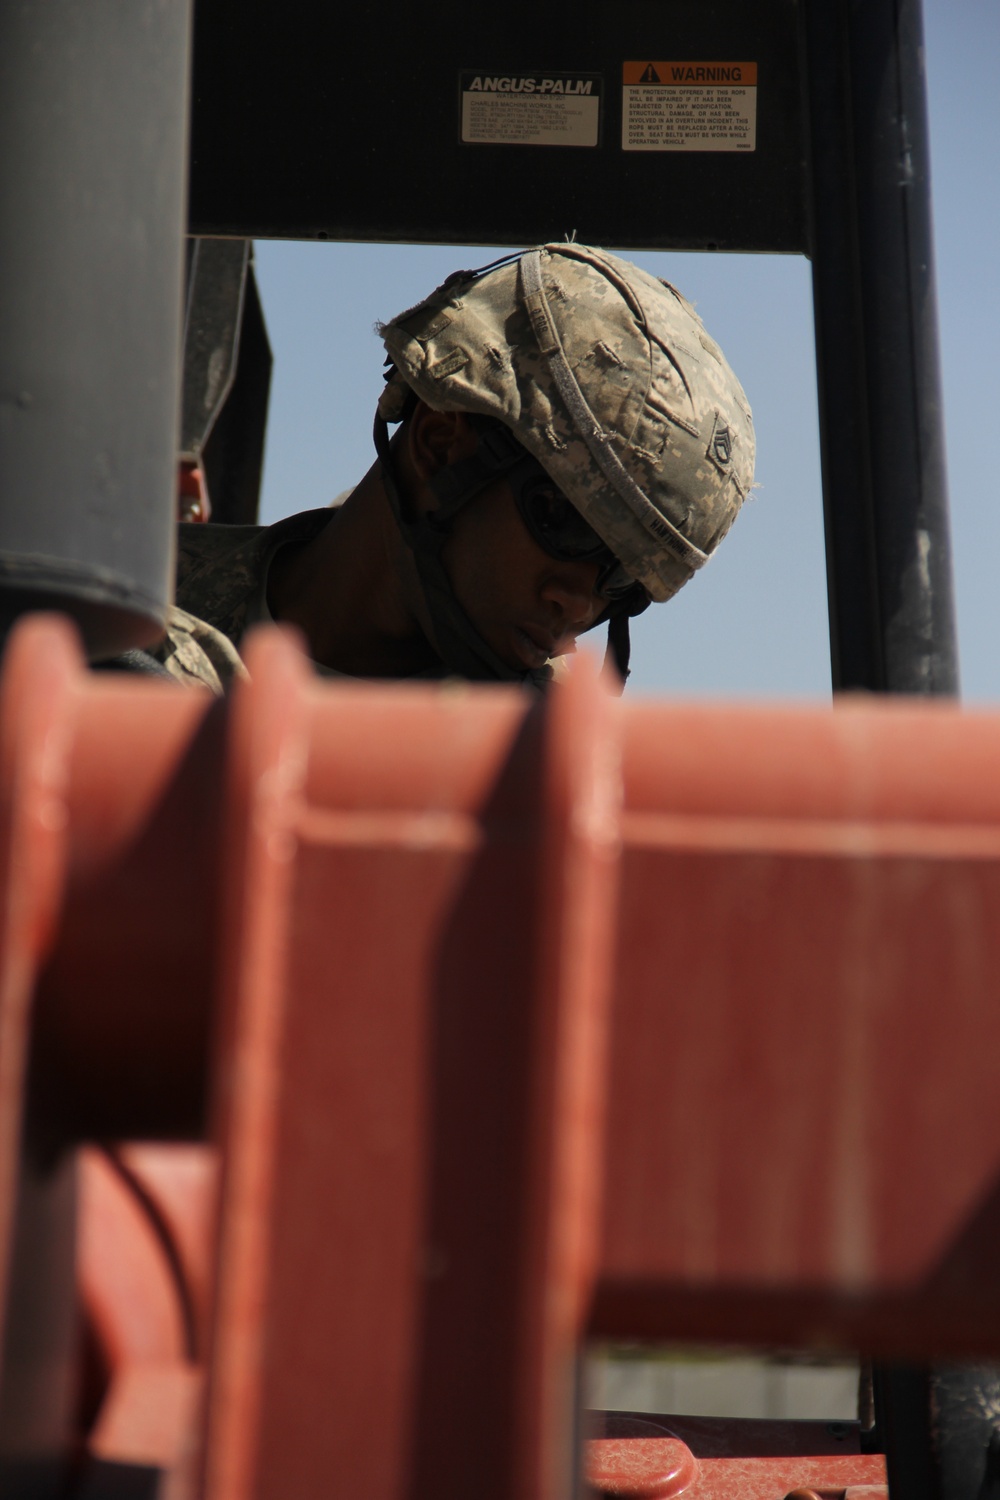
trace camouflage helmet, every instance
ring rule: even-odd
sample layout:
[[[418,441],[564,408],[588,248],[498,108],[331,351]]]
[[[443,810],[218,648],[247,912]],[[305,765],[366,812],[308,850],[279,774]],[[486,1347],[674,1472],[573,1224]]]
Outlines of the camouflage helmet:
[[[379,328],[394,369],[380,402],[379,413],[388,423],[401,419],[411,390],[431,408],[483,414],[503,422],[560,487],[632,576],[660,601],[670,598],[710,556],[730,527],[752,485],[755,447],[751,412],[741,385],[690,304],[673,287],[611,253],[574,243],[553,243],[480,272],[456,272],[430,297]]]

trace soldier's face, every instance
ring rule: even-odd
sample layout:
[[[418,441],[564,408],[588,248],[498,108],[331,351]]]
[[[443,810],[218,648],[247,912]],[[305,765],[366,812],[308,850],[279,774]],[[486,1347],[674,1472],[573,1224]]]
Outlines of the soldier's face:
[[[608,602],[595,592],[598,573],[597,562],[554,559],[539,547],[527,530],[507,484],[501,480],[475,496],[458,512],[443,557],[456,597],[481,635],[505,664],[517,671],[538,669],[551,657],[574,651],[576,637],[596,622]]]

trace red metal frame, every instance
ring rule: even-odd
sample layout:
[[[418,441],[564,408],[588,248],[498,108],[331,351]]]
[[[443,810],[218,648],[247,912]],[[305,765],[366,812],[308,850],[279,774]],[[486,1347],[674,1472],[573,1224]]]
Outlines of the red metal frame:
[[[576,1357],[588,1334],[854,1347],[898,1357],[1000,1352],[993,1192],[1000,1163],[1000,1097],[992,1086],[1000,931],[1000,717],[941,706],[857,703],[829,711],[615,703],[585,666],[542,705],[508,689],[320,684],[278,631],[253,642],[250,684],[225,705],[162,685],[85,674],[63,624],[34,620],[22,625],[7,659],[0,750],[4,927],[0,1211],[10,1211],[39,1113],[63,1142],[145,1137],[217,1142],[223,1165],[216,1250],[206,1259],[209,1163],[194,1235],[152,1180],[134,1179],[188,1331],[174,1368],[203,1361],[190,1329],[210,1325],[201,1477],[184,1483],[210,1500],[330,1493],[542,1500],[572,1483]],[[881,1458],[857,1454],[708,1456],[690,1426],[687,1496],[829,1492],[883,1482]],[[100,1457],[132,1456],[147,1394],[103,1421]],[[593,1437],[624,1445],[623,1469],[659,1464],[670,1436]],[[23,1084],[32,995],[32,1108],[25,1117]],[[138,1389],[132,1355],[120,1359],[118,1390]],[[634,1474],[617,1493],[667,1493]]]

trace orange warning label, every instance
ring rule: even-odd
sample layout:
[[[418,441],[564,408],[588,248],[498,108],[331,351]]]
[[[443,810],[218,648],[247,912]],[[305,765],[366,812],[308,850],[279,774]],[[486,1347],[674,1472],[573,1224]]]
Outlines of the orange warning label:
[[[623,85],[697,86],[757,86],[757,64],[753,62],[719,62],[655,61],[644,60],[623,62]]]
[[[756,145],[757,63],[750,62],[709,62],[641,60],[623,63],[622,104],[622,147],[623,151],[665,152],[754,152]]]

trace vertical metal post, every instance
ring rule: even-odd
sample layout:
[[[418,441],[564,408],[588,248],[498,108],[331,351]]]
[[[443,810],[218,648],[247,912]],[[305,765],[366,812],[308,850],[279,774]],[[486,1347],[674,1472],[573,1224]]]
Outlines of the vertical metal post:
[[[190,0],[5,0],[0,6],[0,496],[0,636],[16,614],[39,608],[66,610],[79,622],[92,655],[108,655],[156,638],[171,591],[176,475],[190,16]],[[78,1348],[73,1294],[73,1172],[66,1156],[37,1142],[28,1125],[7,1147],[20,1150],[14,1260],[1,1292],[15,1310],[7,1326],[0,1400],[0,1489],[6,1495],[64,1495],[74,1444],[74,1362]]]
[[[805,0],[803,10],[812,194],[811,229],[825,506],[833,681],[835,689],[930,694],[958,692],[958,677],[939,373],[929,185],[921,0]]]
[[[0,631],[25,608],[58,608],[75,614],[93,655],[108,655],[156,638],[171,590],[185,201],[190,0],[49,0],[42,5],[13,0],[0,6],[0,370]]]
[[[876,1421],[873,1437],[876,1451],[885,1452],[890,1496],[897,1500],[974,1500],[974,1490],[966,1497],[943,1494],[931,1416],[931,1374],[926,1368],[894,1365],[874,1367],[873,1392]]]
[[[921,0],[804,0],[803,25],[811,168],[811,229],[833,689],[928,694],[957,694],[959,678],[955,625],[937,335]],[[940,1447],[931,1423],[932,1370],[884,1366],[875,1370],[875,1444],[885,1452],[891,1493],[912,1500],[958,1500],[942,1469]]]

